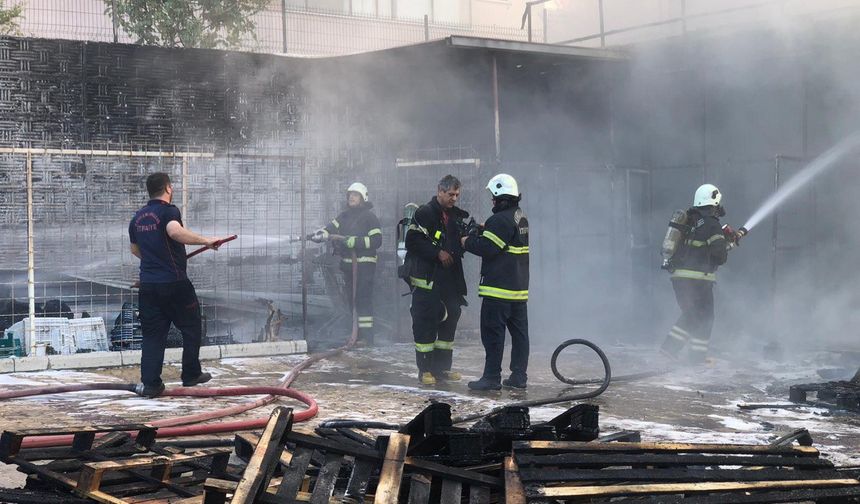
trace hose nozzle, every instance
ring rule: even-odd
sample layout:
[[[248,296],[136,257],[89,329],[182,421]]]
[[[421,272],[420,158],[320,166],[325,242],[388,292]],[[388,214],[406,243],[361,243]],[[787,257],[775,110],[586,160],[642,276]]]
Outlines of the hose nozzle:
[[[722,230],[727,241],[727,249],[730,250],[738,246],[741,239],[749,232],[747,228],[741,226],[738,230],[734,230],[728,225],[722,226]]]

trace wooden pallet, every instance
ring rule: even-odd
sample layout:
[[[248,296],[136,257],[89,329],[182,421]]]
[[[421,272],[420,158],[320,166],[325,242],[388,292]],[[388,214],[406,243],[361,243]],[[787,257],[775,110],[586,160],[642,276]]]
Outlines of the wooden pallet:
[[[770,445],[641,443],[637,432],[619,432],[589,442],[566,440],[511,439],[506,426],[499,437],[508,444],[508,456],[500,463],[497,451],[489,450],[480,464],[467,467],[463,460],[475,458],[474,449],[449,448],[452,443],[465,438],[461,430],[445,429],[445,408],[435,406],[418,416],[405,431],[375,438],[362,430],[342,428],[318,428],[316,433],[293,430],[292,409],[276,407],[262,433],[239,433],[227,447],[223,438],[156,444],[154,428],[145,424],[91,427],[62,432],[49,430],[11,431],[0,434],[0,459],[31,475],[27,490],[62,489],[71,500],[78,496],[109,504],[170,502],[178,504],[275,503],[353,504],[373,502],[380,504],[510,504],[574,502],[744,503],[749,502],[860,502],[860,469],[838,468],[820,456],[808,432],[802,429],[786,434]],[[74,444],[68,448],[20,449],[26,437],[74,433]],[[583,430],[565,419],[560,428],[574,436]],[[465,458],[447,465],[454,453],[462,453]],[[228,456],[235,454],[237,465],[228,465]],[[495,440],[489,441],[492,448],[501,444]]]
[[[792,385],[789,392],[789,400],[795,403],[860,412],[860,385],[847,381],[833,381],[829,382]],[[815,393],[816,401],[811,401],[807,398],[809,393]]]
[[[505,460],[505,490],[509,503],[560,501],[581,502],[614,502],[628,499],[632,502],[693,502],[708,503],[741,502],[795,502],[834,499],[860,499],[860,483],[857,472],[839,471],[829,461],[819,458],[818,450],[809,446],[739,445],[664,443],[536,441],[514,442],[513,456]]]
[[[490,504],[492,492],[502,490],[502,480],[476,471],[450,467],[409,456],[410,435],[395,434],[382,438],[379,444],[365,433],[336,429],[326,432],[327,437],[289,430],[288,422],[277,422],[277,408],[261,436],[239,435],[236,439],[236,455],[248,459],[248,467],[239,482],[216,478],[207,479],[203,498],[184,501],[188,504],[200,502],[210,504],[263,502],[357,503],[370,501],[381,504],[395,504],[399,502],[414,504],[437,502],[444,504],[459,504],[463,499],[474,504]]]
[[[203,492],[194,488],[211,475],[220,476],[225,474],[231,448],[206,448],[185,453],[180,450],[166,448],[155,445],[156,428],[145,424],[126,425],[86,427],[61,431],[41,429],[2,432],[0,436],[0,461],[18,466],[20,470],[30,475],[32,484],[65,489],[77,495],[102,503],[119,504],[147,500],[191,497]],[[21,449],[24,438],[73,434],[73,446],[67,448]],[[128,432],[137,432],[132,439]]]

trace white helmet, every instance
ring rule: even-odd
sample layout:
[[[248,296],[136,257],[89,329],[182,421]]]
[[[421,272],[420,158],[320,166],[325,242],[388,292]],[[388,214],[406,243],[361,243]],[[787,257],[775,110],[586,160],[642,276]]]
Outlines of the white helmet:
[[[365,202],[369,201],[368,200],[368,190],[366,186],[362,183],[358,182],[354,182],[347,188],[347,193],[352,192],[356,192],[360,194]]]
[[[505,195],[516,197],[520,196],[520,194],[516,180],[511,176],[507,174],[498,174],[492,177],[488,183],[487,188],[493,196],[494,198]]]
[[[711,184],[703,184],[695,192],[693,204],[694,207],[711,206],[716,206],[720,204],[722,195],[718,188]]]

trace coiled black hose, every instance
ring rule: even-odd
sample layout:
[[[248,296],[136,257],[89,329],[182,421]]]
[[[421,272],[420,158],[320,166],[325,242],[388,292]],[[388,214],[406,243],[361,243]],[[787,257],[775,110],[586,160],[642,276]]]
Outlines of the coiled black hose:
[[[602,350],[595,344],[587,340],[575,338],[564,342],[557,347],[552,355],[550,364],[554,376],[562,382],[573,386],[599,384],[598,388],[591,391],[574,394],[562,394],[553,398],[548,398],[517,402],[494,408],[486,412],[477,414],[453,418],[452,423],[457,424],[477,420],[510,406],[519,407],[529,407],[594,398],[602,394],[608,387],[611,381],[632,381],[656,376],[667,373],[669,370],[650,371],[612,377],[611,368],[608,358]],[[593,350],[599,357],[604,367],[604,378],[600,378],[581,380],[572,380],[564,376],[558,371],[557,360],[561,353],[571,345],[583,345]],[[348,419],[333,419],[321,422],[320,427],[329,428],[371,428],[385,430],[399,430],[402,426],[398,424]]]
[[[601,394],[608,386],[611,379],[611,368],[607,357],[603,351],[596,344],[584,339],[571,339],[564,342],[556,348],[551,357],[551,369],[554,376],[561,382],[571,385],[577,385],[595,383],[602,383],[601,389],[599,389]],[[557,365],[557,360],[562,351],[573,345],[582,345],[592,349],[600,358],[605,370],[605,377],[601,380],[571,380],[562,375],[558,370]]]
[[[545,398],[511,403],[493,409],[487,412],[459,417],[452,419],[454,424],[477,420],[511,406],[518,407],[530,407],[563,402],[576,401],[593,398],[602,394],[609,386],[611,379],[611,367],[608,359],[603,351],[595,344],[587,340],[574,338],[566,341],[557,347],[551,358],[551,369],[555,377],[565,383],[572,385],[586,384],[597,382],[592,380],[580,381],[571,380],[561,375],[557,368],[557,360],[562,351],[573,345],[582,345],[592,349],[599,356],[604,367],[605,377],[600,381],[601,385],[596,390],[574,394],[570,394],[549,398]]]
[[[480,419],[509,406],[522,407],[530,407],[563,402],[584,400],[599,396],[607,389],[612,379],[610,363],[606,355],[596,344],[584,339],[570,339],[558,346],[551,357],[551,368],[555,377],[564,383],[571,385],[579,385],[601,383],[598,388],[591,391],[574,394],[567,394],[551,398],[546,398],[512,403],[492,409],[487,412],[453,418],[452,422],[456,424]],[[599,357],[603,365],[605,373],[603,379],[581,380],[572,380],[565,377],[558,371],[557,362],[559,355],[567,348],[573,345],[583,345],[593,350]],[[399,430],[402,425],[370,421],[346,419],[332,419],[321,422],[320,427],[329,428],[370,428],[386,430]],[[649,376],[653,373],[641,373],[637,375],[630,375],[622,378],[628,378]]]

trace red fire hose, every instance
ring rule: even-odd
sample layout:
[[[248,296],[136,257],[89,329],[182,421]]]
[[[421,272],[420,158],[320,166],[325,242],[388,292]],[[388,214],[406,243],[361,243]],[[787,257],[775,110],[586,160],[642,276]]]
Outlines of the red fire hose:
[[[232,235],[228,237],[217,241],[211,246],[205,246],[197,249],[191,252],[186,255],[186,259],[193,257],[213,247],[219,247],[225,243],[236,239],[238,235]]]
[[[271,403],[281,396],[293,398],[307,405],[307,409],[294,413],[294,422],[300,422],[313,418],[318,412],[318,405],[311,396],[289,387],[304,369],[319,361],[336,355],[352,347],[355,343],[358,333],[358,325],[355,304],[357,277],[357,262],[353,252],[352,283],[353,315],[353,325],[350,337],[343,346],[324,352],[311,355],[287,372],[283,379],[275,386],[213,388],[193,387],[181,387],[166,389],[160,396],[174,396],[214,397],[225,396],[258,395],[266,394],[265,397],[249,402],[213,411],[147,422],[152,426],[159,427],[157,437],[177,437],[252,430],[264,427],[268,421],[268,417],[237,421],[200,425],[200,423],[239,414]],[[95,383],[75,385],[40,387],[25,390],[0,392],[0,400],[40,395],[99,390],[123,390],[133,392],[137,384]],[[24,438],[21,448],[30,448],[71,445],[74,435],[57,435]],[[205,247],[191,253],[195,255],[208,248]],[[221,242],[225,242],[236,238],[234,236]]]
[[[191,258],[205,251],[210,249],[219,247],[225,243],[235,240],[237,237],[237,235],[232,235],[228,237],[220,240],[215,241],[212,246],[207,246],[201,247],[191,252],[186,254],[186,259]],[[131,288],[140,288],[140,281],[135,281],[131,286]]]

